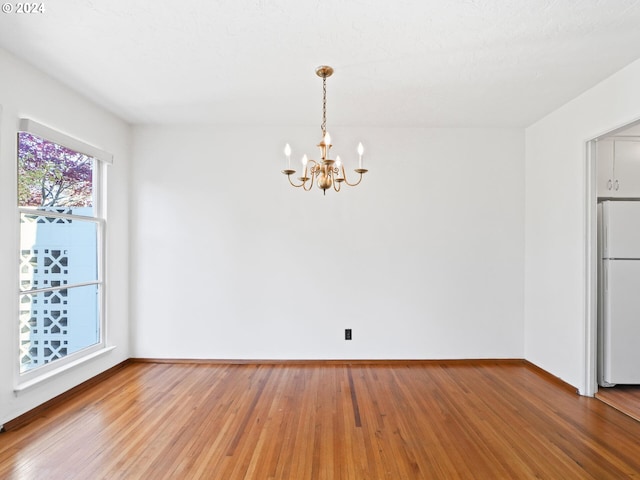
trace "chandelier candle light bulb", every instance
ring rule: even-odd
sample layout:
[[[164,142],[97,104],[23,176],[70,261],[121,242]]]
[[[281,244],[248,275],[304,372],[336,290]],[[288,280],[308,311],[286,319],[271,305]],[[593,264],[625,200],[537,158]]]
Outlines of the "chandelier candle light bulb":
[[[284,152],[287,158],[288,169],[290,170],[291,168],[291,149],[289,144],[288,143],[285,145]]]
[[[291,150],[289,143],[285,145],[284,152],[287,158],[288,169],[281,171],[286,174],[291,185],[295,187],[301,187],[306,191],[311,190],[315,179],[319,188],[326,194],[326,190],[332,187],[336,192],[340,191],[341,184],[344,183],[349,186],[356,186],[361,182],[363,174],[368,171],[362,167],[362,158],[364,149],[360,142],[357,149],[359,156],[358,168],[354,170],[360,176],[355,183],[351,183],[347,180],[344,166],[339,156],[334,160],[330,158],[331,137],[326,128],[326,79],[333,74],[333,68],[329,66],[318,66],[315,73],[323,79],[323,112],[321,128],[322,134],[322,139],[318,145],[321,157],[319,161],[308,159],[306,154],[302,157],[303,171],[302,177],[297,178],[303,183],[297,184],[292,181],[291,176],[297,172],[291,168],[290,158]],[[307,169],[309,163],[309,172]]]

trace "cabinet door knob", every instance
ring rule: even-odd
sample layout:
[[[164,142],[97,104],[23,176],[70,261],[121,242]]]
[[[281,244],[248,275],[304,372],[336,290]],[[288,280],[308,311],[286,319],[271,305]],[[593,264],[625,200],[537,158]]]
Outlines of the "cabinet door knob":
[[[614,187],[617,192],[619,188],[619,182],[617,179],[614,184]]]
[[[607,186],[608,190],[612,190],[612,181],[610,178],[607,182]]]

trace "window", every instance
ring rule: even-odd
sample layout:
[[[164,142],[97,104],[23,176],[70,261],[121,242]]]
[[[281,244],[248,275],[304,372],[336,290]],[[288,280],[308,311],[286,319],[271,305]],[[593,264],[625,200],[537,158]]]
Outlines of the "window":
[[[103,198],[103,164],[110,162],[111,156],[100,150],[29,120],[22,120],[18,138],[18,205],[20,226],[19,303],[19,370],[22,379],[31,378],[104,347],[104,254],[103,241],[105,226],[102,206]]]

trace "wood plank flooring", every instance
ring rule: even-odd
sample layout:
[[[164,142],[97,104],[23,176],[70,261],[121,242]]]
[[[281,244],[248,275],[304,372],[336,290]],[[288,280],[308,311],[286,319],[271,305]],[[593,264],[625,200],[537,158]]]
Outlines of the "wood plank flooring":
[[[640,386],[636,385],[620,385],[610,388],[600,387],[595,397],[611,406],[630,416],[640,422]]]
[[[231,365],[131,363],[112,376],[17,430],[0,434],[0,479],[292,479],[493,479],[607,479],[640,478],[640,423],[595,399],[584,398],[525,363],[484,362],[477,364],[437,362],[426,364],[354,365]]]

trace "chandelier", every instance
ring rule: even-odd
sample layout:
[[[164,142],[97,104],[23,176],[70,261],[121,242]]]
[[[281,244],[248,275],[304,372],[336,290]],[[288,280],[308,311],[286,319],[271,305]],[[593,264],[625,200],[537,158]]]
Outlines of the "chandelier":
[[[332,146],[330,136],[326,129],[326,79],[333,74],[333,68],[329,66],[320,66],[315,69],[317,75],[323,79],[323,105],[321,131],[323,137],[317,146],[320,150],[320,161],[309,159],[306,154],[302,158],[303,171],[302,176],[297,179],[302,183],[298,184],[291,180],[291,175],[295,174],[297,170],[291,169],[291,149],[288,143],[285,145],[284,152],[287,158],[287,169],[282,171],[288,178],[291,185],[297,188],[301,187],[306,191],[311,190],[315,181],[326,196],[326,190],[332,187],[338,193],[343,183],[349,186],[356,186],[361,182],[363,174],[369,170],[362,168],[362,161],[364,149],[362,143],[358,144],[357,150],[359,157],[358,168],[354,170],[360,176],[355,183],[350,183],[347,179],[345,169],[338,154],[334,159],[329,159],[329,151]]]

